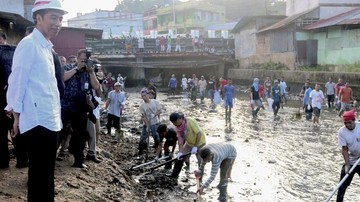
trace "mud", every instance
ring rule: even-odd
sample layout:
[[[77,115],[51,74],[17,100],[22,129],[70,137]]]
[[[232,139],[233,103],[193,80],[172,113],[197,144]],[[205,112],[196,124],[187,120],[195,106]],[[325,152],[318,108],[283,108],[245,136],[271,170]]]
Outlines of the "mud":
[[[261,110],[257,119],[252,118],[245,88],[240,89],[232,114],[232,126],[225,126],[224,110],[221,106],[213,107],[208,99],[203,103],[191,103],[183,93],[170,97],[164,89],[157,95],[164,108],[161,121],[168,124],[168,115],[174,111],[182,111],[189,117],[194,117],[206,133],[207,143],[227,141],[235,145],[238,152],[238,156],[235,162],[232,174],[232,180],[228,186],[228,201],[236,202],[241,201],[325,201],[334,187],[338,184],[340,171],[343,161],[337,142],[337,131],[342,125],[341,119],[336,116],[336,112],[328,109],[324,105],[320,119],[320,125],[316,126],[306,120],[303,113],[301,118],[296,118],[299,104],[296,100],[291,101],[279,111],[279,116],[274,118],[273,113],[268,110]],[[170,172],[160,167],[152,172],[148,170],[130,170],[131,167],[142,162],[136,155],[141,126],[139,122],[138,107],[142,101],[136,89],[127,89],[128,98],[122,122],[124,137],[118,140],[102,133],[98,147],[98,157],[103,160],[99,165],[88,161],[89,169],[77,169],[71,167],[73,160],[69,154],[64,161],[56,163],[56,201],[182,201],[196,201],[196,181],[192,171],[196,169],[197,162],[195,157],[191,157],[191,164],[189,172],[182,171],[178,180],[172,180],[165,175]],[[27,169],[15,169],[15,162],[12,158],[10,169],[0,171],[0,201],[26,201],[26,193]],[[209,187],[201,197],[201,201],[217,201],[218,191],[215,187],[220,179],[218,175]],[[354,177],[352,185],[348,189],[345,197],[345,201],[358,201],[359,181],[358,177]],[[209,174],[211,166],[207,165],[205,172]],[[204,181],[209,176],[205,174]],[[150,158],[155,157],[152,152]]]

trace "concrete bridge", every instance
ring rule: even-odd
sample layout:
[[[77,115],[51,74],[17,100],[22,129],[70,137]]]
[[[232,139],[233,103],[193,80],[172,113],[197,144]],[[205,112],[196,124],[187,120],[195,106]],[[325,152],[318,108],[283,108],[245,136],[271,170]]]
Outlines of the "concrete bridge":
[[[136,48],[134,51],[128,52],[117,45],[120,41],[102,40],[104,42],[100,42],[87,44],[88,47],[92,49],[93,56],[101,61],[106,72],[112,72],[113,76],[119,73],[127,77],[127,85],[134,86],[132,85],[145,84],[150,79],[155,77],[160,78],[163,82],[167,82],[171,75],[171,74],[175,74],[179,81],[184,73],[188,79],[192,74],[203,75],[207,77],[211,75],[222,76],[226,76],[228,69],[237,67],[237,62],[234,58],[233,51],[227,48],[223,49],[220,47],[214,48],[213,52],[198,49],[194,51],[189,49],[183,49],[182,52],[160,53],[156,51],[156,47],[152,46],[145,47],[145,52],[140,52]]]

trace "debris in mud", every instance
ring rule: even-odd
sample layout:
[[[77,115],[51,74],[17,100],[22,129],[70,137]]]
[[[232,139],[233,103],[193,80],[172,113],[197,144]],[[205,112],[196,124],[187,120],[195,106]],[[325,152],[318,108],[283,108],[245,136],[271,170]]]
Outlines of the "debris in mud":
[[[269,160],[268,163],[271,164],[275,164],[276,162],[276,160]]]

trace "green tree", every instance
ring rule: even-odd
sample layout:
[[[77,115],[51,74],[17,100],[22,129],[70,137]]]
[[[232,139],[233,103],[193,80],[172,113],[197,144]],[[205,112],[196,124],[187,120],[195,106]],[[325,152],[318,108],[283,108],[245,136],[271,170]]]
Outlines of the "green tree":
[[[115,10],[124,12],[137,13],[142,14],[146,11],[154,8],[158,8],[164,5],[168,4],[172,4],[172,0],[123,0],[120,2],[121,1],[117,1],[119,2],[115,9]]]
[[[222,1],[216,0],[206,0],[214,4],[225,6],[226,10],[226,18],[229,20],[234,20],[238,19],[243,16],[247,16],[268,15],[285,15],[286,4],[286,0],[220,0]]]

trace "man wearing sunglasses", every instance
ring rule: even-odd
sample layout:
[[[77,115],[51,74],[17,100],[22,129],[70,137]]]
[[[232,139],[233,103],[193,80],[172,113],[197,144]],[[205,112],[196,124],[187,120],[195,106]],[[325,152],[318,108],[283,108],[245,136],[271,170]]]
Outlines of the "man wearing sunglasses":
[[[344,164],[341,170],[341,175],[340,180],[348,173],[352,166],[356,166],[354,172],[350,173],[348,178],[346,180],[340,187],[338,191],[337,198],[337,202],[342,202],[347,188],[350,184],[355,173],[357,173],[360,175],[360,165],[355,165],[356,161],[360,158],[360,122],[355,121],[356,115],[354,110],[344,112],[342,117],[344,124],[339,130],[338,135],[338,142],[342,149],[342,154],[344,158]]]

